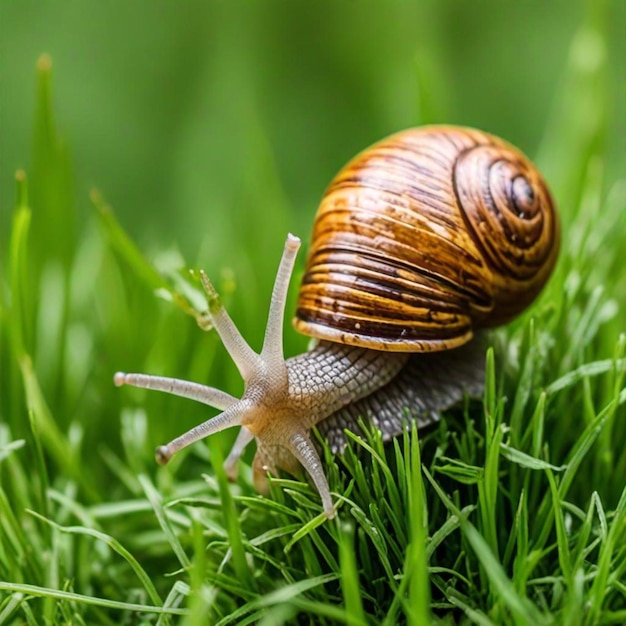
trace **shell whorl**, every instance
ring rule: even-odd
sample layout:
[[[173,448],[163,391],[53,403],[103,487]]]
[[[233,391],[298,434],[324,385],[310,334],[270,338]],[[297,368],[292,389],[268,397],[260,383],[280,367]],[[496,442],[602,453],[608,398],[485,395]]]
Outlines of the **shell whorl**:
[[[341,170],[328,188],[316,215],[310,250],[300,292],[294,324],[302,333],[324,339],[384,350],[420,352],[453,348],[467,342],[477,329],[503,323],[518,314],[536,297],[552,271],[558,252],[559,228],[551,196],[540,174],[523,154],[503,140],[481,131],[444,125],[403,131],[368,148]]]

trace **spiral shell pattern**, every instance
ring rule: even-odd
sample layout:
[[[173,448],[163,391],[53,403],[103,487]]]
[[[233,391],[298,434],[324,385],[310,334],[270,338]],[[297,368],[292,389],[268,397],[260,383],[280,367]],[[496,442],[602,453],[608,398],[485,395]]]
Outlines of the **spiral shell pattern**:
[[[551,195],[539,172],[521,152],[499,138],[481,131],[449,126],[433,126],[402,131],[365,150],[338,173],[326,192],[317,213],[294,322],[297,329],[310,336],[383,350],[420,352],[453,348],[467,342],[479,328],[502,324],[519,314],[537,296],[551,273],[559,251],[559,226]]]

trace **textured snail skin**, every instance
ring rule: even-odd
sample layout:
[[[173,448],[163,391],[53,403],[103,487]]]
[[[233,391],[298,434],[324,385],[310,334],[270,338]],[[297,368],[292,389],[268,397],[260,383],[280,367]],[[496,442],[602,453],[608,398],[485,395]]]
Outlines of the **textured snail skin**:
[[[182,380],[136,374],[116,373],[114,383],[154,389],[197,400],[223,412],[156,450],[157,462],[165,464],[177,451],[196,441],[236,424],[242,427],[225,465],[229,477],[235,478],[237,463],[246,445],[255,438],[258,449],[253,464],[255,487],[267,491],[267,472],[307,470],[320,494],[326,517],[334,517],[335,511],[320,457],[308,433],[315,425],[336,453],[346,445],[345,428],[357,432],[359,417],[381,430],[385,440],[399,434],[414,420],[420,427],[439,419],[441,412],[468,395],[480,394],[484,385],[484,343],[472,339],[480,330],[512,319],[536,297],[553,270],[559,247],[559,226],[549,191],[536,169],[516,148],[484,132],[448,126],[435,126],[401,132],[370,147],[341,170],[326,192],[317,215],[294,323],[298,330],[319,340],[312,351],[284,360],[282,333],[287,290],[301,240],[289,234],[277,273],[262,351],[252,351],[228,316],[207,276],[200,274],[207,294],[211,321],[244,379],[245,391],[240,400],[214,388]]]
[[[442,412],[459,403],[464,396],[477,397],[484,391],[484,365],[486,342],[477,339],[458,348],[432,353],[410,353],[405,363],[394,378],[371,394],[341,407],[317,424],[317,428],[333,453],[341,453],[349,442],[345,430],[360,434],[359,421],[381,431],[383,441],[388,441],[400,434],[414,421],[420,429],[439,420]]]

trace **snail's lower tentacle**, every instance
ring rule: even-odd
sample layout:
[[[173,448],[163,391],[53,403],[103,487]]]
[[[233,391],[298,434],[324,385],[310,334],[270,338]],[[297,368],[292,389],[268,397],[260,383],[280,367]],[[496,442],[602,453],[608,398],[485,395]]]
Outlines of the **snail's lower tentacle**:
[[[249,402],[244,400],[240,400],[220,414],[198,425],[165,445],[158,447],[156,451],[156,461],[162,465],[167,463],[175,453],[193,443],[232,426],[240,425],[242,418],[249,409]]]
[[[254,438],[253,434],[246,428],[242,426],[239,432],[235,442],[224,462],[224,469],[228,478],[232,483],[236,480],[238,472],[238,463],[242,453],[246,447]]]

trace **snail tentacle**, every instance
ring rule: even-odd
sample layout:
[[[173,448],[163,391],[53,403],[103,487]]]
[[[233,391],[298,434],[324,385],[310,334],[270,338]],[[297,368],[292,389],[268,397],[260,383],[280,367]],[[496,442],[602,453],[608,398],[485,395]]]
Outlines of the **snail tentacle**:
[[[283,255],[276,276],[270,306],[263,345],[261,353],[261,358],[269,369],[280,368],[285,372],[283,345],[283,327],[288,288],[293,271],[297,254],[301,243],[299,238],[289,233],[286,240]]]
[[[119,387],[125,385],[159,391],[194,400],[223,411],[233,405],[238,399],[222,390],[197,383],[180,379],[134,373],[117,372],[114,376],[114,384]]]
[[[241,424],[241,420],[249,409],[249,402],[244,399],[242,399],[218,415],[196,426],[167,444],[158,447],[156,451],[156,458],[158,463],[163,465],[167,463],[175,453],[195,442],[217,433],[227,428]]]
[[[241,456],[248,444],[254,439],[254,435],[245,427],[242,426],[234,443],[223,465],[224,469],[229,481],[233,482],[236,480],[238,472],[238,463]]]
[[[330,519],[335,516],[335,509],[333,504],[327,479],[323,469],[319,455],[316,450],[306,432],[295,432],[290,439],[290,448],[294,455],[310,475],[320,495],[326,517]]]
[[[247,380],[262,368],[261,358],[247,343],[225,309],[217,292],[205,272],[201,269],[200,274],[202,285],[206,293],[211,321],[222,342],[238,369],[243,379]]]

